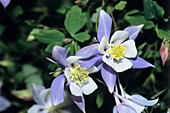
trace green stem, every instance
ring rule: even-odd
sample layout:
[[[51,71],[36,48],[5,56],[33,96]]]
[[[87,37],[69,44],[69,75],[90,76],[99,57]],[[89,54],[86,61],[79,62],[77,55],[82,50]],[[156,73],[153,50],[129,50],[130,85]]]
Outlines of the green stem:
[[[110,12],[111,16],[114,26],[114,30],[115,32],[118,28],[114,17],[112,12],[113,8],[113,6],[111,6]]]

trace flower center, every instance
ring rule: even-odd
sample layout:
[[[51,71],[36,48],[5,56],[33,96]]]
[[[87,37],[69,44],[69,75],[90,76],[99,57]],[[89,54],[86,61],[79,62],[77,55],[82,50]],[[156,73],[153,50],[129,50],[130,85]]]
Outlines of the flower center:
[[[108,53],[107,56],[111,56],[111,58],[113,58],[117,60],[117,61],[121,58],[123,58],[123,55],[127,53],[125,53],[126,48],[119,44],[115,45],[116,44],[109,44],[109,46],[110,48],[105,51]]]
[[[79,65],[73,65],[75,66],[71,67],[70,73],[70,77],[71,77],[73,81],[76,81],[76,83],[83,83],[89,79],[89,75],[88,77],[89,73],[89,72],[84,69],[87,69],[83,67],[83,68]]]

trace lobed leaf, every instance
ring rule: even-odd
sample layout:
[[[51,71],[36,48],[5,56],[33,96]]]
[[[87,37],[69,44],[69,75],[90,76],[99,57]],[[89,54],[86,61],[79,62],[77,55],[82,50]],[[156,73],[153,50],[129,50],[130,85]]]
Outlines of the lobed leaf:
[[[66,17],[64,23],[64,24],[67,30],[72,36],[78,31],[85,25],[87,20],[86,13],[82,13],[81,7],[80,9],[79,6],[73,6],[70,11],[68,11],[67,15],[66,13]]]
[[[46,44],[50,44],[54,42],[56,42],[62,45],[63,41],[63,40],[65,37],[65,35],[61,32],[57,30],[46,30],[43,29],[39,30],[39,32],[34,33],[33,36],[42,43]]]

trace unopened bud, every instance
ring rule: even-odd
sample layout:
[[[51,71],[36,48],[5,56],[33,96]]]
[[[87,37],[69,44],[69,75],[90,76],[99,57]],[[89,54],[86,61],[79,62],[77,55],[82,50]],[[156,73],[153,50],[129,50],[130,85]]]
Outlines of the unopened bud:
[[[78,5],[86,5],[88,3],[84,2],[78,0],[74,2]]]
[[[170,56],[170,43],[169,45],[170,42],[166,39],[164,39],[160,48],[160,53],[162,60],[163,65],[165,65],[166,61],[168,61]]]

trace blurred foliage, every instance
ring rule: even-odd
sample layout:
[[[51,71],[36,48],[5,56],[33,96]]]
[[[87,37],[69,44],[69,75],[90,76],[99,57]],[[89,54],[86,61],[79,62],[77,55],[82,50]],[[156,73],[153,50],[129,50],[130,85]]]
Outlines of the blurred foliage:
[[[152,97],[152,99],[159,97],[160,101],[157,105],[145,109],[146,113],[163,113],[167,111],[168,105],[168,99],[170,99],[170,90],[168,86],[168,74],[165,74],[168,65],[163,67],[159,52],[160,45],[164,38],[170,38],[169,19],[168,5],[169,1],[153,0],[135,0],[131,1],[109,0],[78,0],[80,1],[68,0],[12,0],[8,7],[5,9],[0,5],[0,78],[3,82],[1,94],[7,98],[12,102],[12,106],[3,113],[25,113],[29,107],[33,105],[33,101],[31,101],[31,94],[32,84],[34,83],[50,87],[51,83],[54,78],[49,73],[56,70],[60,70],[58,66],[46,60],[46,57],[51,58],[51,52],[54,45],[59,45],[65,47],[69,51],[68,56],[73,55],[81,48],[93,43],[93,39],[96,35],[99,11],[103,9],[112,16],[114,20],[112,33],[119,28],[121,30],[128,26],[135,25],[144,24],[144,26],[138,37],[135,41],[138,49],[138,55],[156,66],[154,68],[150,68],[139,70],[131,70],[124,72],[119,75],[123,85],[129,94],[139,93],[147,98]],[[115,103],[112,95],[108,92],[106,87],[96,79],[101,79],[100,73],[93,75],[92,76],[100,88],[92,94],[84,97],[86,98],[86,109],[87,113],[104,113],[102,112],[112,113],[112,110]],[[58,76],[61,73],[57,71],[58,72],[54,72],[54,76]]]

